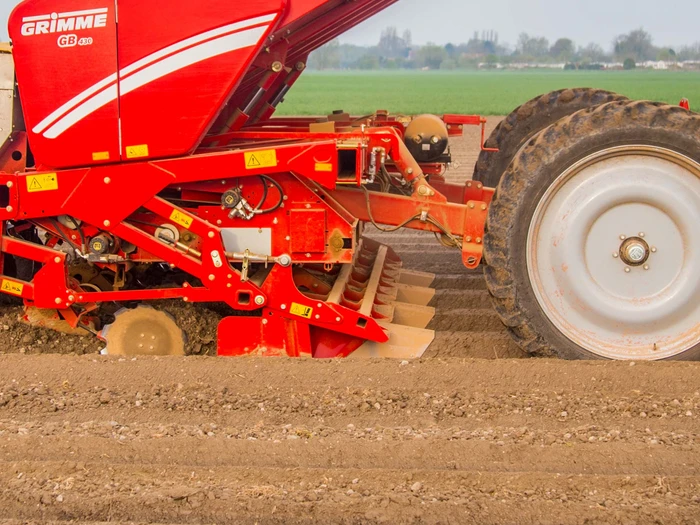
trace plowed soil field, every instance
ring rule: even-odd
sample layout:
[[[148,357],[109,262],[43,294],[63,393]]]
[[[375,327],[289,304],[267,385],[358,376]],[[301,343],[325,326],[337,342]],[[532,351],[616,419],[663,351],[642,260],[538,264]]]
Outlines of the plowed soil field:
[[[328,523],[629,524],[644,523],[699,524],[700,516],[700,363],[565,362],[547,359],[524,359],[491,309],[481,274],[463,269],[458,254],[437,244],[433,237],[407,232],[380,234],[369,235],[396,248],[408,268],[436,272],[436,339],[421,361],[325,361],[191,356],[184,358],[119,358],[100,355],[97,340],[33,329],[18,322],[19,306],[5,306],[0,321],[0,525],[27,523]],[[218,311],[173,305],[173,312],[184,327],[198,336],[192,354],[211,353]],[[475,156],[476,133],[459,148],[455,181],[469,177]]]

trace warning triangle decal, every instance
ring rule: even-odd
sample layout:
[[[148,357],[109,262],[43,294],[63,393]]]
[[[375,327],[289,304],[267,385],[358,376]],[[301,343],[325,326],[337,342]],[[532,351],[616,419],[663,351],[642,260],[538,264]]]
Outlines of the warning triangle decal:
[[[249,167],[253,167],[260,166],[261,164],[254,154],[251,154],[248,161],[247,166]]]
[[[41,189],[41,185],[39,183],[37,178],[33,178],[31,183],[30,184],[29,188],[30,190]]]

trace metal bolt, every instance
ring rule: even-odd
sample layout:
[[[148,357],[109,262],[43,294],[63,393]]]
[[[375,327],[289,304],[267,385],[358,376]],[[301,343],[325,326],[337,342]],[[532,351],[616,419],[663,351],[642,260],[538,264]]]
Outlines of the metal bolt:
[[[412,168],[408,168],[407,170],[407,174],[409,175],[413,174],[413,170]]]
[[[254,300],[255,302],[255,304],[260,305],[264,304],[265,300],[263,296],[261,295],[257,295]]]
[[[618,258],[619,256],[620,255],[616,252],[611,255],[615,258]]]
[[[280,310],[286,310],[286,304],[281,304],[280,308],[282,309]]]
[[[487,208],[486,204],[482,204],[481,206],[481,210],[483,211],[487,209]]]
[[[213,238],[215,235],[216,234],[212,231],[208,232],[208,238]]]
[[[12,181],[8,181],[6,184],[7,187],[9,188],[13,187],[13,183]]]
[[[316,314],[315,316],[315,320],[316,318],[317,320],[320,319],[320,315]]]
[[[57,257],[54,258],[54,262],[56,263],[60,263],[61,262],[61,258],[57,256]]]
[[[631,262],[641,262],[645,255],[645,250],[643,246],[634,244],[630,246],[627,251],[627,254]]]
[[[646,263],[643,267],[644,270],[649,270],[649,265],[646,265]]]
[[[276,73],[281,71],[283,67],[283,65],[280,61],[276,61],[272,63],[271,68],[273,72],[277,72]]]
[[[9,213],[11,213],[13,211],[13,207],[9,205],[6,207],[6,211]]]
[[[217,225],[221,225],[222,223],[222,221],[221,220],[217,220],[216,223]]]
[[[431,143],[434,144],[438,144],[440,140],[440,138],[439,137],[434,135],[434,136],[431,137]]]
[[[320,303],[317,303],[317,307],[320,308],[323,306],[322,303],[318,302]]]
[[[111,181],[110,177],[104,177],[104,179],[103,179],[105,184],[110,184]]]
[[[645,237],[645,233],[643,232],[641,232],[637,235],[642,238]]]
[[[184,302],[188,302],[188,297],[185,296],[184,298],[183,296],[183,300]]]
[[[466,240],[467,243],[470,243],[472,241],[472,237],[471,236],[467,236],[465,240]]]
[[[61,304],[62,303],[62,299],[59,297],[58,296],[55,300],[56,305],[57,304]]]
[[[656,253],[657,252],[657,248],[656,247],[652,247],[651,250],[652,253]]]
[[[474,203],[469,203],[468,207],[471,209],[473,209],[475,207]]]
[[[109,220],[105,220],[104,219],[103,224],[105,227],[109,227],[111,223],[110,222]]]
[[[208,277],[209,280],[211,281],[215,280],[215,276],[214,274],[210,274]]]
[[[479,237],[476,238],[476,243],[479,244],[481,243],[482,239]]]
[[[649,255],[647,243],[639,237],[630,237],[623,242],[619,251],[620,256],[626,264],[633,266],[639,266],[646,262]]]
[[[340,317],[336,317],[336,322],[341,322],[341,318]]]
[[[73,302],[75,299],[74,295],[69,295],[68,298],[69,301]]]
[[[472,185],[472,182],[467,182],[466,186],[469,187],[473,186]]]
[[[227,288],[231,288],[232,286],[232,284],[231,283],[227,283]]]
[[[629,273],[631,271],[629,267],[625,267],[625,270],[623,270],[627,273]]]
[[[428,194],[429,190],[426,186],[422,185],[418,187],[418,193],[419,195],[424,196]]]
[[[268,320],[264,318],[263,318],[261,322],[262,322],[263,326],[264,325],[268,324]]]
[[[620,240],[625,240],[626,238],[626,236],[625,235],[621,235],[619,236]]]

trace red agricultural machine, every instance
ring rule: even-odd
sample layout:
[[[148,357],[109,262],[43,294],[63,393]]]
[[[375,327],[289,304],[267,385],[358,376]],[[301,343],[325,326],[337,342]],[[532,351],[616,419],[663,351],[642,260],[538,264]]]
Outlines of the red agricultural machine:
[[[359,118],[339,111],[322,118],[273,118],[274,111],[303,72],[310,52],[386,7],[394,0],[252,0],[247,2],[163,0],[23,0],[9,18],[12,48],[0,54],[0,209],[2,265],[0,290],[25,302],[27,320],[46,325],[87,329],[106,340],[109,354],[168,354],[185,352],[185,338],[176,323],[157,306],[162,299],[225,304],[231,313],[218,324],[218,354],[332,357],[353,355],[419,357],[432,340],[431,275],[406,271],[392,249],[361,236],[366,223],[385,231],[406,228],[431,232],[472,270],[483,264],[496,309],[520,345],[531,354],[632,359],[696,358],[700,352],[700,255],[700,118],[686,109],[647,102],[631,102],[616,94],[590,89],[565,90],[541,96],[513,111],[485,143],[473,180],[463,185],[448,184],[443,176],[450,162],[449,141],[467,125],[484,125],[481,117],[452,115],[400,118],[383,111]]]

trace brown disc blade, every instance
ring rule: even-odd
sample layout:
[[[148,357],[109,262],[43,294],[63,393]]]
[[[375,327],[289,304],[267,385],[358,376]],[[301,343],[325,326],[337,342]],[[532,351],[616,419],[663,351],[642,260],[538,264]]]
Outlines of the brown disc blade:
[[[107,343],[107,354],[112,355],[184,355],[184,335],[182,331],[168,314],[151,308],[141,307],[129,310],[123,310],[115,316],[115,320],[104,332],[104,336]]]

